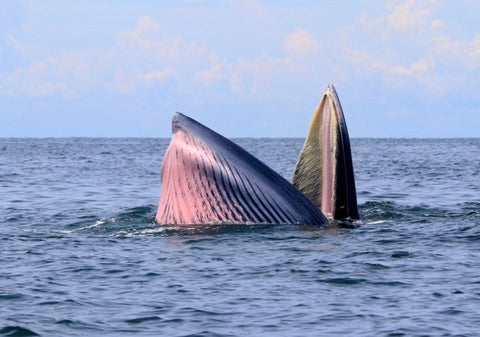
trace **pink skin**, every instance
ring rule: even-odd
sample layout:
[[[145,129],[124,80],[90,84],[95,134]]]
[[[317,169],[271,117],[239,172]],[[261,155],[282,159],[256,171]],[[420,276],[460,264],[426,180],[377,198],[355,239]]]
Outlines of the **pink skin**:
[[[207,147],[199,139],[182,129],[178,129],[174,133],[164,158],[161,173],[163,185],[158,209],[155,220],[158,224],[179,225],[187,225],[199,223],[212,223],[241,221],[242,217],[233,206],[227,203],[222,193],[215,184],[211,182],[215,171],[218,167],[214,152]]]
[[[323,154],[322,163],[322,194],[321,209],[324,214],[332,214],[333,177],[334,174],[333,169],[332,147],[331,138],[331,119],[330,106],[327,98],[325,102],[326,106],[323,115],[323,121],[322,126],[323,130],[323,147],[322,156]]]

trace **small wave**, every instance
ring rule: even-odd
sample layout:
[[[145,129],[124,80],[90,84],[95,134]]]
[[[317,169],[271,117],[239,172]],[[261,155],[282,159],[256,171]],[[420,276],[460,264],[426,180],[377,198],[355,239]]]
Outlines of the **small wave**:
[[[26,297],[26,296],[20,293],[5,294],[1,294],[0,292],[0,300],[13,300],[22,299]]]
[[[365,222],[365,224],[370,225],[374,225],[383,224],[388,222],[390,221],[384,220],[375,220],[373,221]]]
[[[101,219],[94,222],[96,223],[93,224],[84,226],[70,230],[63,230],[59,231],[60,233],[65,234],[71,234],[90,230],[103,225],[108,221],[107,219]],[[113,218],[111,218],[110,221],[114,222],[116,220]]]
[[[161,317],[157,316],[148,316],[144,317],[141,317],[130,319],[125,320],[126,323],[133,324],[140,324],[144,322],[152,321],[161,320]]]
[[[124,236],[128,237],[135,236],[139,236],[160,235],[165,233],[168,229],[160,226],[155,225],[155,227],[143,228],[133,228],[125,230],[118,231],[115,235],[120,237]]]
[[[230,337],[235,336],[237,335],[227,334],[219,334],[209,330],[202,330],[204,331],[200,331],[192,333],[191,334],[181,335],[183,337]]]
[[[179,236],[202,235],[217,235],[239,233],[249,233],[253,231],[257,233],[267,232],[280,230],[284,231],[294,229],[303,232],[313,232],[321,234],[340,234],[347,230],[358,228],[363,222],[341,221],[333,221],[323,226],[315,226],[295,224],[244,223],[241,224],[225,222],[208,224],[192,224],[184,226],[158,225],[154,223],[155,207],[150,205],[125,209],[121,212],[109,218],[103,217],[99,219],[92,216],[86,216],[87,220],[69,225],[70,228],[57,231],[62,234],[93,234],[110,235],[118,237],[151,236]]]
[[[477,216],[480,212],[480,204],[475,202],[468,202],[460,204],[441,207],[422,204],[416,205],[404,205],[389,201],[380,202],[378,201],[368,201],[360,206],[362,222],[366,224],[381,224],[385,222],[400,221],[406,221],[412,223],[424,223],[444,219],[459,219],[468,216]]]
[[[380,202],[378,201],[367,201],[366,203],[360,206],[361,215],[363,220],[367,222],[371,220],[376,221],[395,220],[402,219],[405,214],[400,209],[400,207],[393,202],[389,201]]]
[[[18,326],[6,326],[0,329],[0,336],[18,337],[35,336],[41,336],[29,329]]]
[[[69,225],[64,229],[58,231],[63,234],[91,234],[114,235],[123,235],[135,233],[147,229],[152,229],[153,222],[155,211],[155,205],[147,205],[143,206],[128,208],[124,208],[118,213],[107,216],[87,215],[82,217],[80,222],[76,222]]]
[[[391,258],[400,259],[412,257],[412,252],[408,251],[395,251],[391,254]]]
[[[359,284],[367,282],[367,280],[362,278],[361,278],[360,278],[338,277],[340,278],[334,278],[324,279],[318,280],[318,282],[331,284],[334,285],[352,285]]]
[[[132,220],[147,219],[151,219],[154,214],[156,210],[156,206],[154,205],[144,205],[146,206],[141,206],[129,208],[125,208],[118,214],[118,218],[122,220]]]
[[[152,204],[126,208],[122,208],[119,212],[106,216],[86,215],[81,222],[74,223],[59,231],[63,234],[92,234],[109,235],[121,237],[144,236],[173,236],[206,235],[228,234],[245,232],[270,230],[285,226],[302,231],[312,231],[321,234],[328,234],[333,231],[340,233],[344,230],[354,229],[363,225],[381,225],[393,223],[400,221],[415,224],[428,222],[443,218],[458,218],[463,217],[467,214],[474,217],[480,213],[479,203],[471,202],[457,205],[455,209],[432,207],[425,205],[403,205],[390,201],[368,201],[360,206],[361,220],[353,222],[349,221],[332,221],[326,226],[314,226],[267,224],[254,224],[250,223],[240,224],[224,223],[206,224],[194,224],[187,226],[160,226],[153,223],[157,206]]]
[[[357,228],[359,226],[345,223],[346,222],[332,222],[325,226],[313,226],[286,224],[247,223],[240,224],[234,223],[191,224],[187,226],[175,226],[159,225],[151,223],[147,226],[139,226],[125,229],[117,232],[115,236],[127,236],[129,237],[136,236],[201,236],[224,235],[250,233],[254,232],[258,234],[271,234],[279,231],[283,232],[288,231],[299,232],[311,232],[317,235],[328,235],[341,234],[353,228]]]
[[[459,205],[462,210],[469,216],[476,216],[480,214],[480,202],[466,202],[464,203]]]
[[[148,227],[144,228],[136,228],[118,232],[117,235],[124,236],[147,236],[151,235],[172,236],[210,235],[227,234],[247,232],[251,232],[255,228],[261,228],[265,229],[278,226],[279,225],[265,224],[234,224],[220,223],[218,224],[194,224],[186,226],[171,226],[152,224]]]

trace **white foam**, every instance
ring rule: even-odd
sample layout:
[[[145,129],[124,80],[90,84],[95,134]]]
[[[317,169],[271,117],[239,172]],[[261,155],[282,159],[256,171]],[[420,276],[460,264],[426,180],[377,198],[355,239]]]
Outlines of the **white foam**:
[[[70,234],[86,230],[97,227],[101,226],[107,222],[107,219],[103,218],[99,220],[98,220],[93,224],[78,228],[71,230],[64,230],[58,231],[61,233],[66,234]]]

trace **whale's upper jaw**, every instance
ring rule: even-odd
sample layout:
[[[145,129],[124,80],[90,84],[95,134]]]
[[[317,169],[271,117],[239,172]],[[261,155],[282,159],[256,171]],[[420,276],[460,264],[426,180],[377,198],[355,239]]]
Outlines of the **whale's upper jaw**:
[[[204,126],[195,120],[187,116],[180,112],[175,112],[172,118],[172,134],[180,130],[195,132],[195,130],[201,130]]]
[[[194,120],[180,113],[175,113],[172,120],[172,138],[163,160],[162,169],[162,190],[156,220],[158,224],[180,225],[216,223],[244,223],[303,224],[312,225],[325,224],[327,220],[318,208],[305,196],[283,178],[248,152],[224,137]]]
[[[342,108],[335,89],[333,85],[329,85],[326,90],[313,116],[305,143],[298,159],[293,178],[293,185],[303,193],[329,217],[336,219],[359,219],[356,191],[349,136]]]

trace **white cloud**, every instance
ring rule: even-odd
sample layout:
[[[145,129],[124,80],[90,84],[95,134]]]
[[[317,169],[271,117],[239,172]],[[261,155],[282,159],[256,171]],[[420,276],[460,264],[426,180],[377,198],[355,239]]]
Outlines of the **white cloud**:
[[[291,72],[291,70],[294,65],[291,59],[286,57],[277,58],[265,56],[261,56],[253,60],[240,59],[232,66],[232,70],[230,74],[230,87],[233,93],[237,94],[246,98],[270,98],[276,91],[272,90],[276,81],[279,76],[283,77],[285,73]]]
[[[425,59],[420,59],[414,62],[409,65],[395,65],[389,68],[388,71],[393,74],[397,75],[410,76],[417,76],[434,70],[436,63],[433,58],[429,58]]]
[[[29,96],[46,96],[56,94],[66,97],[72,97],[89,80],[90,66],[88,62],[85,62],[80,54],[73,52],[65,52],[55,56],[50,56],[39,62],[35,62],[26,67],[20,67],[16,69],[4,79],[0,90],[9,94],[15,94],[19,93]]]
[[[480,34],[469,40],[456,39],[447,33],[448,24],[435,16],[436,1],[422,0],[391,1],[374,16],[366,11],[340,34],[338,26],[331,27],[334,38],[324,34],[322,27],[307,22],[300,28],[290,22],[290,28],[282,37],[279,32],[284,29],[271,30],[267,39],[259,39],[256,50],[250,43],[248,52],[229,57],[228,52],[218,55],[207,47],[202,40],[189,39],[176,32],[169,31],[151,16],[140,16],[129,28],[112,35],[112,44],[102,50],[77,50],[58,52],[41,59],[29,59],[29,50],[13,36],[8,37],[9,46],[25,56],[24,65],[12,71],[0,81],[0,90],[11,94],[46,95],[60,94],[68,98],[80,94],[83,90],[104,89],[129,94],[147,87],[176,86],[179,91],[197,92],[208,91],[213,84],[220,84],[228,94],[264,99],[274,97],[295,96],[305,86],[304,82],[309,81],[321,87],[329,82],[344,78],[379,76],[387,83],[407,88],[413,84],[422,84],[431,89],[433,79],[450,79],[441,81],[443,85],[448,86],[454,73],[447,68],[452,65],[478,69],[480,65]],[[258,8],[251,23],[279,21],[276,15],[283,12],[262,5],[255,1],[232,3],[232,11],[239,12],[244,16],[253,8]],[[209,15],[213,13],[209,7]]]
[[[121,70],[118,70],[115,72],[113,80],[105,85],[110,89],[123,94],[129,94],[133,92],[138,89],[138,86],[143,85],[152,86],[150,85],[160,84],[167,79],[175,75],[175,69],[168,67],[161,70],[157,69],[152,71],[143,71],[138,68],[133,68]]]
[[[181,37],[167,34],[153,18],[146,16],[141,16],[133,29],[120,32],[114,37],[115,46],[102,50],[78,50],[62,51],[46,57],[42,60],[32,60],[26,65],[15,69],[0,82],[0,91],[4,93],[34,96],[43,96],[59,94],[65,97],[74,97],[87,88],[104,88],[126,94],[133,92],[143,85],[162,85],[166,79],[174,77],[180,83],[193,83],[197,80],[203,83],[210,83],[221,78],[222,68],[217,66],[219,59],[215,54],[208,52],[204,46],[193,40],[187,41]],[[26,55],[29,51],[21,49],[22,45],[12,36],[7,39],[12,47],[17,49]]]
[[[311,86],[312,81],[322,89],[331,79],[323,75],[336,67],[329,62],[328,56],[320,54],[321,44],[309,31],[303,28],[299,28],[285,36],[283,43],[284,54],[272,55],[263,54],[249,59],[245,58],[237,59],[229,68],[229,80],[231,92],[249,99],[296,99],[300,91],[310,90],[315,91],[320,89]]]
[[[469,43],[469,46],[468,55],[472,62],[476,63],[476,64],[480,65],[480,34],[477,34],[473,40]]]
[[[432,1],[428,1],[427,4],[423,1],[413,0],[409,0],[401,4],[395,6],[390,14],[387,18],[387,22],[392,29],[402,32],[406,32],[409,30],[416,30],[427,25],[428,19],[430,15],[430,9],[421,5],[428,5],[435,3]]]
[[[351,30],[358,30],[364,33],[371,34],[375,34],[377,39],[384,41],[394,40],[400,37],[407,37],[413,40],[417,40],[420,35],[428,35],[437,30],[441,29],[444,24],[441,20],[431,18],[433,11],[437,4],[437,0],[398,0],[389,2],[389,6],[386,7],[387,12],[381,15],[374,17],[370,16],[367,12],[363,12],[358,18],[356,23]]]
[[[124,56],[130,57],[139,60],[145,60],[158,63],[167,63],[171,66],[186,65],[191,64],[208,57],[208,53],[205,47],[195,41],[186,41],[179,36],[172,36],[163,31],[160,25],[149,16],[143,16],[138,19],[135,29],[121,32],[116,35],[115,40]]]
[[[440,35],[436,37],[433,40],[435,47],[435,52],[441,54],[448,54],[452,55],[459,56],[462,54],[462,49],[465,47],[463,47],[461,42],[457,40],[455,40],[449,36],[447,35]]]
[[[168,67],[162,70],[156,70],[142,74],[141,79],[146,82],[149,83],[156,82],[160,81],[160,82],[169,77],[175,73],[174,69]]]
[[[306,29],[300,28],[295,31],[287,36],[284,42],[284,49],[287,54],[298,55],[303,55],[315,52],[320,49],[320,45],[319,41],[314,38]]]
[[[452,38],[451,36],[445,35],[440,35],[434,38],[433,41],[436,53],[444,58],[455,62],[458,72],[458,66],[464,66],[470,69],[476,69],[480,68],[480,33],[478,33],[469,41],[464,41]]]
[[[390,58],[384,55],[380,58],[376,53],[363,50],[355,50],[350,56],[353,63],[356,65],[354,75],[362,77],[372,77],[382,81],[388,86],[392,87],[396,90],[403,88],[407,90],[422,91],[427,91],[436,96],[443,95],[451,83],[442,79],[437,70],[437,60],[432,57],[421,57],[409,62],[400,58]]]
[[[197,72],[194,76],[195,81],[199,82],[206,86],[210,85],[216,81],[223,80],[226,76],[224,73],[225,64],[221,63],[219,64],[213,65],[213,66],[207,69]]]
[[[24,57],[24,58],[28,56],[28,52],[27,49],[23,43],[22,43],[12,35],[8,35],[7,37],[6,35],[5,41],[6,45],[11,48],[18,54],[22,57]]]
[[[386,60],[382,60],[363,50],[357,50],[352,53],[352,61],[362,65],[362,67],[368,71],[374,70],[383,73],[385,77],[390,76],[415,77],[419,77],[435,69],[436,63],[433,58],[421,58],[409,64],[405,64],[390,62]]]
[[[219,78],[221,69],[215,68],[216,59],[214,54],[209,52],[204,46],[194,40],[185,40],[179,36],[172,36],[163,31],[162,27],[152,18],[147,16],[143,16],[138,19],[136,26],[132,29],[118,33],[114,39],[117,44],[115,73],[113,81],[108,86],[123,93],[130,93],[136,90],[138,85],[143,83],[152,84],[160,84],[166,79],[175,76],[176,81],[183,84],[198,81],[203,83],[212,82]]]
[[[436,30],[444,28],[444,22],[440,20],[434,20],[432,21],[431,22],[431,28]]]
[[[371,69],[376,70],[384,70],[389,67],[383,61],[378,58],[371,56],[369,52],[364,50],[354,50],[350,52],[350,58],[353,63],[357,64],[361,67],[367,71]]]
[[[465,80],[465,74],[480,68],[480,34],[476,35],[473,39],[465,41],[455,38],[448,32],[449,26],[446,21],[442,21],[434,15],[437,1],[419,0],[397,1],[381,14],[371,18],[366,12],[361,15],[355,24],[346,31],[347,41],[347,46],[344,50],[346,56],[351,62],[354,72],[360,76],[369,77],[379,76],[388,85],[392,85],[396,88],[402,87],[406,90],[421,85],[420,90],[426,90],[437,96],[456,90],[458,84]]]

